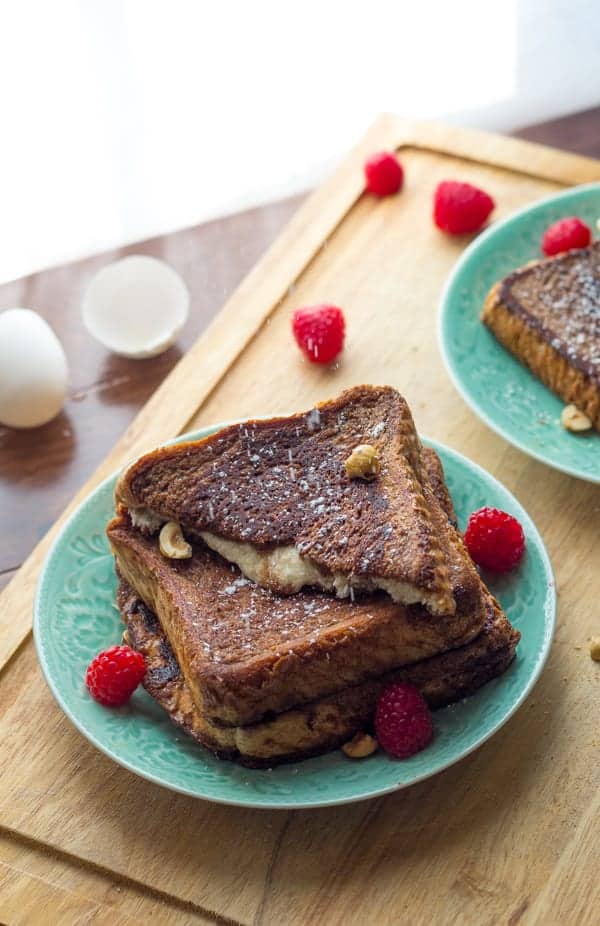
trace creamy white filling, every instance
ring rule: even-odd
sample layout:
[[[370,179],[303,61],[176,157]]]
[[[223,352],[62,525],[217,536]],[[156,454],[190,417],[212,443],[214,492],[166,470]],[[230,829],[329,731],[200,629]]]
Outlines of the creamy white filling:
[[[396,601],[405,605],[419,603],[434,605],[434,598],[421,589],[408,583],[382,578],[372,578],[357,576],[348,576],[338,572],[326,574],[307,558],[301,556],[295,546],[289,545],[278,546],[270,550],[262,550],[249,543],[228,540],[208,532],[201,532],[200,536],[209,547],[229,561],[235,563],[246,577],[258,584],[286,594],[296,593],[306,586],[315,586],[335,593],[339,598],[352,597],[353,590],[368,591],[384,590]]]
[[[167,519],[147,508],[130,508],[128,510],[133,526],[145,533],[156,533]]]
[[[228,540],[208,532],[203,531],[199,534],[208,546],[229,561],[235,563],[246,577],[260,585],[270,587],[286,593],[298,592],[304,585],[313,585],[324,587],[326,582],[328,590],[334,590],[333,578],[324,574],[308,560],[301,558],[296,548],[291,545],[278,546],[270,550],[262,550],[252,544]]]
[[[387,592],[394,601],[406,605],[420,603],[428,607],[432,613],[440,613],[445,609],[440,604],[439,596],[406,582],[376,577],[349,576],[339,572],[327,573],[318,568],[310,559],[301,556],[294,545],[283,545],[264,550],[250,543],[225,539],[206,530],[198,534],[208,546],[230,562],[236,564],[244,576],[259,585],[286,594],[293,594],[308,586],[334,592],[340,598],[353,597],[354,591],[374,592],[380,590]],[[133,525],[145,533],[156,533],[166,519],[149,509],[141,508],[129,510]]]

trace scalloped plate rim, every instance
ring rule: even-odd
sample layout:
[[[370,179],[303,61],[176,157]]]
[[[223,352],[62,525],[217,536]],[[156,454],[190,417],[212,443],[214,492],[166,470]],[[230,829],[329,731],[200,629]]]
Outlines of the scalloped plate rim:
[[[542,198],[513,212],[480,233],[465,249],[454,265],[447,278],[440,297],[437,324],[437,333],[438,345],[445,368],[455,388],[465,402],[489,428],[525,454],[552,468],[571,476],[593,484],[600,484],[600,472],[596,475],[581,472],[568,465],[549,459],[516,436],[509,430],[492,420],[488,413],[472,395],[461,379],[458,368],[445,339],[444,326],[449,309],[450,295],[464,269],[474,258],[479,248],[501,231],[514,222],[537,210],[556,202],[572,197],[574,193],[596,192],[600,194],[600,181],[573,186]],[[506,350],[498,344],[499,350]],[[542,388],[547,389],[538,379]]]
[[[442,772],[470,755],[497,733],[512,717],[531,693],[541,674],[549,655],[555,631],[557,604],[556,585],[552,565],[543,540],[534,522],[516,498],[504,485],[481,466],[454,449],[421,434],[424,443],[453,457],[463,466],[470,470],[483,482],[495,483],[512,499],[524,515],[528,530],[536,539],[536,545],[547,580],[547,589],[544,604],[544,627],[543,644],[529,677],[511,707],[483,734],[475,739],[471,745],[437,766],[414,775],[410,781],[401,781],[386,787],[377,787],[349,797],[275,803],[259,799],[242,800],[204,794],[196,790],[178,785],[136,767],[134,763],[121,757],[102,741],[66,704],[47,664],[43,648],[41,626],[43,622],[40,605],[50,564],[60,552],[61,544],[83,511],[108,484],[114,483],[120,470],[114,472],[99,483],[71,514],[50,546],[38,578],[33,607],[33,636],[37,657],[46,682],[58,706],[73,725],[93,746],[118,765],[140,778],[171,791],[195,798],[223,805],[269,810],[299,810],[344,805],[387,795],[419,783]],[[188,440],[200,439],[230,424],[240,424],[257,418],[235,420],[204,427],[181,435],[159,446],[164,446]]]

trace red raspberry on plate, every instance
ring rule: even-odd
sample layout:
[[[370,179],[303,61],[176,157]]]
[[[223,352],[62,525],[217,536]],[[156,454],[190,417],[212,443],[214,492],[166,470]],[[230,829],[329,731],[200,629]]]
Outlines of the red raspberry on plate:
[[[145,660],[142,654],[125,645],[115,645],[100,653],[94,658],[88,667],[85,681],[90,692],[95,699],[102,704],[109,706],[118,706],[124,704],[131,696],[142,680],[146,671]]]
[[[430,742],[433,736],[433,724],[429,707],[418,689],[411,684],[396,682],[384,689],[377,703],[375,715],[375,730],[378,743],[389,754],[398,758],[406,758],[424,749]]]
[[[476,232],[482,228],[495,206],[494,200],[483,190],[468,183],[453,181],[443,181],[438,184],[434,194],[434,209],[433,218],[437,227],[450,234],[462,234]]]
[[[541,249],[546,256],[552,256],[573,249],[583,248],[590,244],[592,236],[590,228],[577,217],[569,217],[557,221],[548,227],[542,238]]]
[[[499,573],[507,572],[512,569],[520,562],[525,550],[525,539],[522,527],[516,518],[498,509],[490,507],[483,507],[470,515],[465,535],[465,543],[474,562],[487,569]]]
[[[364,165],[367,192],[382,197],[397,193],[403,185],[404,173],[403,169],[395,154],[385,151],[381,151],[370,156]]]
[[[326,364],[332,362],[339,354],[343,348],[345,333],[345,320],[342,310],[336,306],[323,304],[311,307],[300,308],[295,311],[292,318],[292,330],[297,343],[310,362],[320,364]]]

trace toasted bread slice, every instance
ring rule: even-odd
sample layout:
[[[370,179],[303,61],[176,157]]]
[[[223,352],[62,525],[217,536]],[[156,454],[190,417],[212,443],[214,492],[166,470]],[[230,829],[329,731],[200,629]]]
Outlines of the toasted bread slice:
[[[423,492],[421,449],[409,408],[397,391],[388,387],[359,386],[344,392],[338,399],[321,404],[308,413],[230,426],[205,439],[159,449],[142,457],[122,474],[116,488],[116,502],[128,510],[135,526],[151,531],[170,519],[180,522],[188,539],[195,537],[238,566],[248,578],[280,594],[292,594],[304,587],[319,587],[345,598],[357,591],[383,591],[402,604],[422,603],[435,615],[453,615],[456,605],[450,585],[449,565],[439,542],[430,505]],[[382,471],[372,483],[348,477],[344,462],[359,444],[372,444],[378,455]]]
[[[553,258],[534,262],[512,273],[493,287],[486,299],[481,317],[500,342],[566,403],[574,404],[589,417],[596,429],[600,430],[600,241],[587,248],[571,251]]]
[[[221,724],[240,725],[256,722],[265,716],[326,695],[403,664],[415,662],[468,642],[480,632],[485,620],[485,589],[450,519],[455,517],[446,489],[438,488],[445,509],[437,502],[428,475],[443,488],[442,466],[433,451],[424,451],[424,491],[431,504],[436,530],[449,550],[450,584],[458,606],[453,617],[442,621],[419,605],[407,607],[396,603],[382,593],[349,601],[318,592],[282,597],[247,580],[237,569],[201,544],[194,544],[192,559],[173,561],[162,557],[155,537],[145,535],[132,526],[126,513],[109,523],[107,532],[120,574],[159,618],[198,706],[204,715]]]
[[[262,722],[247,726],[226,727],[212,721],[199,711],[174,654],[157,618],[126,583],[121,580],[118,596],[122,616],[127,626],[126,637],[129,644],[145,656],[147,666],[144,687],[168,713],[175,724],[218,756],[252,767],[266,767],[302,759],[331,750],[349,740],[356,732],[370,728],[376,702],[384,686],[393,681],[407,681],[417,686],[434,709],[471,694],[491,679],[501,674],[512,662],[520,634],[513,629],[498,604],[488,593],[486,597],[486,620],[482,631],[475,640],[465,646],[442,655],[438,655],[280,714]]]

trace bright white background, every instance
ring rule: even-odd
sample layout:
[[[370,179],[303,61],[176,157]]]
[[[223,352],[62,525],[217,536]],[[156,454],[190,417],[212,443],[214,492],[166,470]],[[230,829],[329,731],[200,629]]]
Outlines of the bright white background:
[[[0,279],[5,280],[47,265],[173,229],[313,185],[383,109],[420,117],[440,117],[493,129],[506,130],[600,103],[600,7],[597,0],[435,0],[338,2],[235,0],[5,0],[0,25],[0,81],[4,135],[0,181],[1,228]]]

